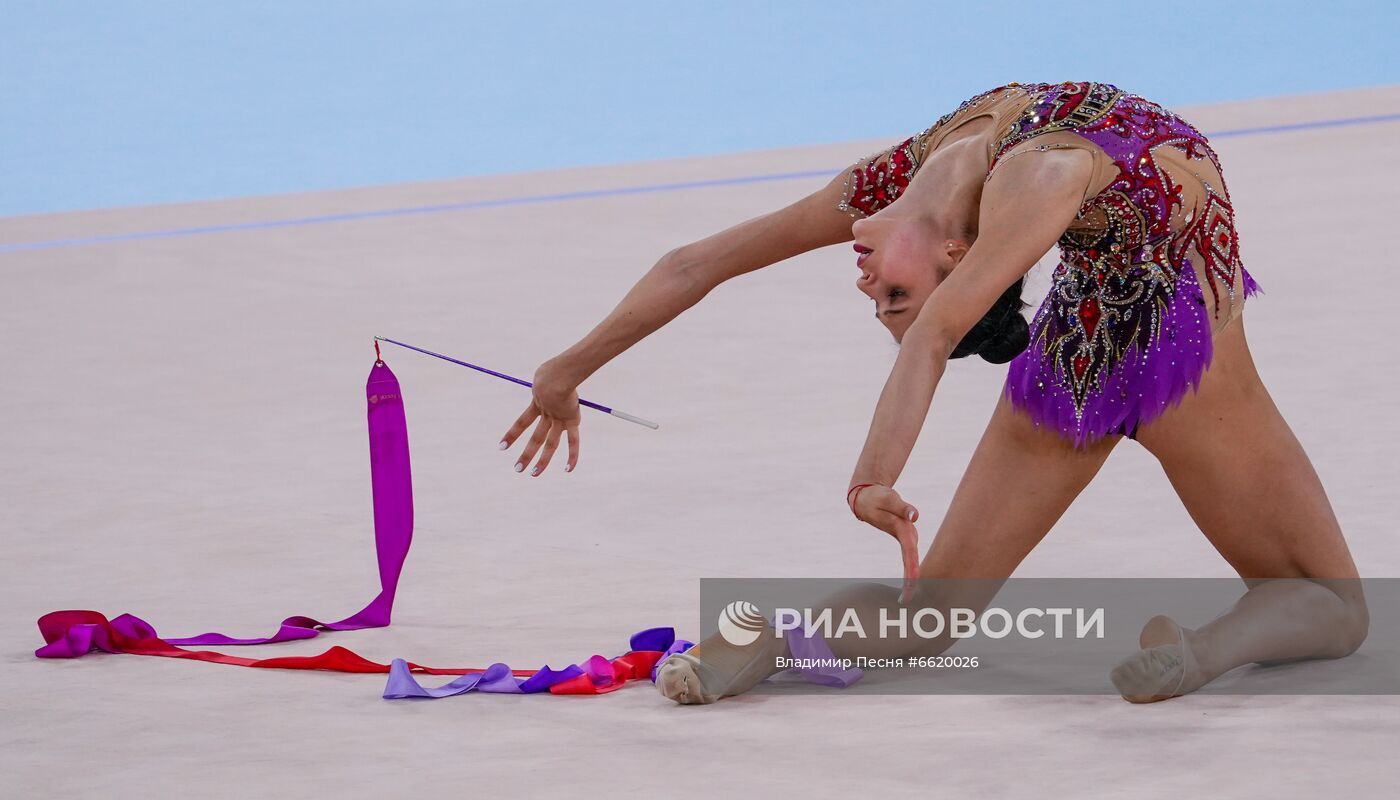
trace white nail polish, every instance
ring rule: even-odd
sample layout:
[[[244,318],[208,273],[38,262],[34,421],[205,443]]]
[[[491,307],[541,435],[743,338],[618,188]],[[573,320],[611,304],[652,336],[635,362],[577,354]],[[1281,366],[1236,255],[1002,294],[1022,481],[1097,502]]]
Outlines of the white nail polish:
[[[499,441],[498,449],[502,450],[506,450],[509,445],[505,440]]]
[[[915,511],[911,510],[907,512],[906,517],[909,521],[913,522],[915,515]]]
[[[541,471],[541,467],[535,467],[531,472],[531,476],[538,476]]]
[[[524,463],[516,463],[514,466],[514,470],[518,473],[524,470]]]
[[[573,466],[569,464],[566,464],[563,470],[567,473],[572,471],[573,467]]]

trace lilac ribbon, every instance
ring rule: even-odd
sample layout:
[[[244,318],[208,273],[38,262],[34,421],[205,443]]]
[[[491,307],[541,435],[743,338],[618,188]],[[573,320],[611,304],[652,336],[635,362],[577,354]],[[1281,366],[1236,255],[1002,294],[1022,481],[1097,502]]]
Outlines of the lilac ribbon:
[[[804,625],[788,633],[790,654],[795,659],[820,665],[812,668],[801,668],[797,670],[806,681],[819,685],[837,688],[846,688],[859,681],[863,676],[863,671],[858,668],[844,669],[835,666],[837,659],[822,636]]]
[[[508,664],[495,663],[484,671],[464,675],[438,687],[424,687],[417,679],[404,659],[393,659],[383,695],[384,699],[439,699],[474,692],[516,694],[547,693],[552,686],[587,674],[596,685],[605,686],[614,683],[613,660],[595,654],[583,662],[558,670],[545,666],[529,676],[515,676]],[[682,652],[694,645],[690,641],[676,639],[672,628],[648,628],[633,635],[629,643],[629,652],[663,652],[661,660],[676,652]],[[653,667],[650,680],[655,681],[656,672]]]
[[[494,664],[485,671],[461,676],[442,686],[433,688],[423,686],[415,679],[404,659],[394,659],[383,694],[384,699],[407,699],[416,698],[437,699],[472,692],[531,694],[545,692],[553,685],[582,675],[585,671],[577,665],[572,665],[560,671],[556,671],[547,666],[528,678],[515,677],[508,666],[502,663]]]

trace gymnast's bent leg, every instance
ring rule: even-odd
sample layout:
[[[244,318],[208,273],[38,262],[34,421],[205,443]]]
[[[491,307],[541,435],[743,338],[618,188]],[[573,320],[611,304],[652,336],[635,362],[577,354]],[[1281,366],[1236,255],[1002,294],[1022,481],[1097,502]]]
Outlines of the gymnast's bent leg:
[[[912,603],[918,606],[942,606],[949,603],[970,608],[980,608],[1042,538],[1095,475],[1121,436],[1111,436],[1079,449],[1053,432],[1036,428],[1025,414],[1017,411],[1002,397],[966,470],[931,547],[920,567],[920,588]],[[657,685],[662,694],[682,704],[705,703],[746,691],[776,671],[775,658],[788,655],[785,642],[768,630],[748,647],[734,647],[717,634],[700,643],[682,658],[671,656],[658,671]],[[935,655],[949,645],[949,639],[858,638],[851,636],[830,638],[827,643],[838,658],[889,658],[912,655]],[[877,630],[880,607],[898,608],[898,590],[886,585],[868,584],[851,587],[824,602],[834,607],[855,609],[865,630]],[[933,597],[929,594],[946,585],[971,589],[977,596]],[[958,584],[959,578],[992,580]]]
[[[1167,616],[1154,617],[1141,632],[1140,650],[1113,670],[1112,679],[1124,698],[1132,702],[1150,702],[1195,691],[1231,669],[1247,664],[1344,657],[1360,646],[1368,631],[1369,617],[1354,563],[1323,487],[1305,452],[1268,394],[1252,360],[1240,318],[1216,336],[1214,359],[1197,392],[1138,432],[1138,440],[1156,456],[1194,521],[1250,588],[1240,601],[1221,616],[1196,630],[1185,628]]]

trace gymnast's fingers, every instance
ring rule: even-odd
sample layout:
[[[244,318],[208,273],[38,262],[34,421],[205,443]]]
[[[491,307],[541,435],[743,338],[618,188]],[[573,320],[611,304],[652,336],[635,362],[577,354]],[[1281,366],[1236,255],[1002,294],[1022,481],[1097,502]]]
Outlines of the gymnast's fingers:
[[[531,472],[532,477],[540,475],[548,466],[558,446],[563,427],[563,423],[557,419],[547,418],[550,423],[550,427],[542,450],[539,458]]]
[[[515,441],[540,414],[538,406],[532,401],[507,431],[500,442],[500,449],[504,450],[512,446]]]
[[[896,519],[914,522],[918,520],[918,512],[916,508],[902,499],[898,492],[891,488],[877,485],[866,489],[857,496],[857,505],[867,509],[865,516],[857,508],[857,516],[862,519],[873,518],[883,513]],[[880,524],[882,530],[895,535],[895,530]]]
[[[918,576],[918,561],[917,532],[912,523],[907,519],[884,509],[875,509],[869,513],[858,515],[862,520],[888,534],[896,540],[900,548],[903,565],[903,582],[899,600],[900,605],[907,605],[912,599]]]
[[[529,463],[544,442],[551,426],[551,418],[541,415],[531,437],[515,465],[515,472],[522,472]]]
[[[913,505],[906,502],[892,489],[876,495],[878,508],[900,519],[911,523],[918,520],[918,511]]]
[[[903,567],[903,585],[900,597],[900,604],[908,604],[913,596],[919,576],[918,537],[917,530],[913,524],[901,519],[896,525],[895,537],[899,542]]]
[[[903,586],[900,597],[901,604],[908,604],[917,585],[919,567],[917,530],[913,523],[918,519],[918,511],[913,505],[905,502],[894,489],[884,489],[873,495],[872,499],[876,506],[874,515],[880,522],[879,527],[895,538],[900,547],[903,570]]]
[[[576,467],[580,448],[579,422],[576,418],[566,426],[568,450],[568,459],[564,469],[566,473],[571,472]]]
[[[898,539],[898,525],[905,520],[882,508],[867,508],[862,511],[858,511],[857,515],[860,520],[897,539]]]

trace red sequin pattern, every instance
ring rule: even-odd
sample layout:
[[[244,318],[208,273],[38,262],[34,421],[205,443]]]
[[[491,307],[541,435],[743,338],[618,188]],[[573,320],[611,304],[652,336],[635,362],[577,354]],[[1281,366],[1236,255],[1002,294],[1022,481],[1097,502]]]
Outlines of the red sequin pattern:
[[[848,182],[847,194],[841,210],[855,210],[866,216],[872,215],[896,200],[907,187],[917,168],[918,162],[914,153],[915,137],[911,137],[889,151],[872,158],[863,166],[852,170]]]

